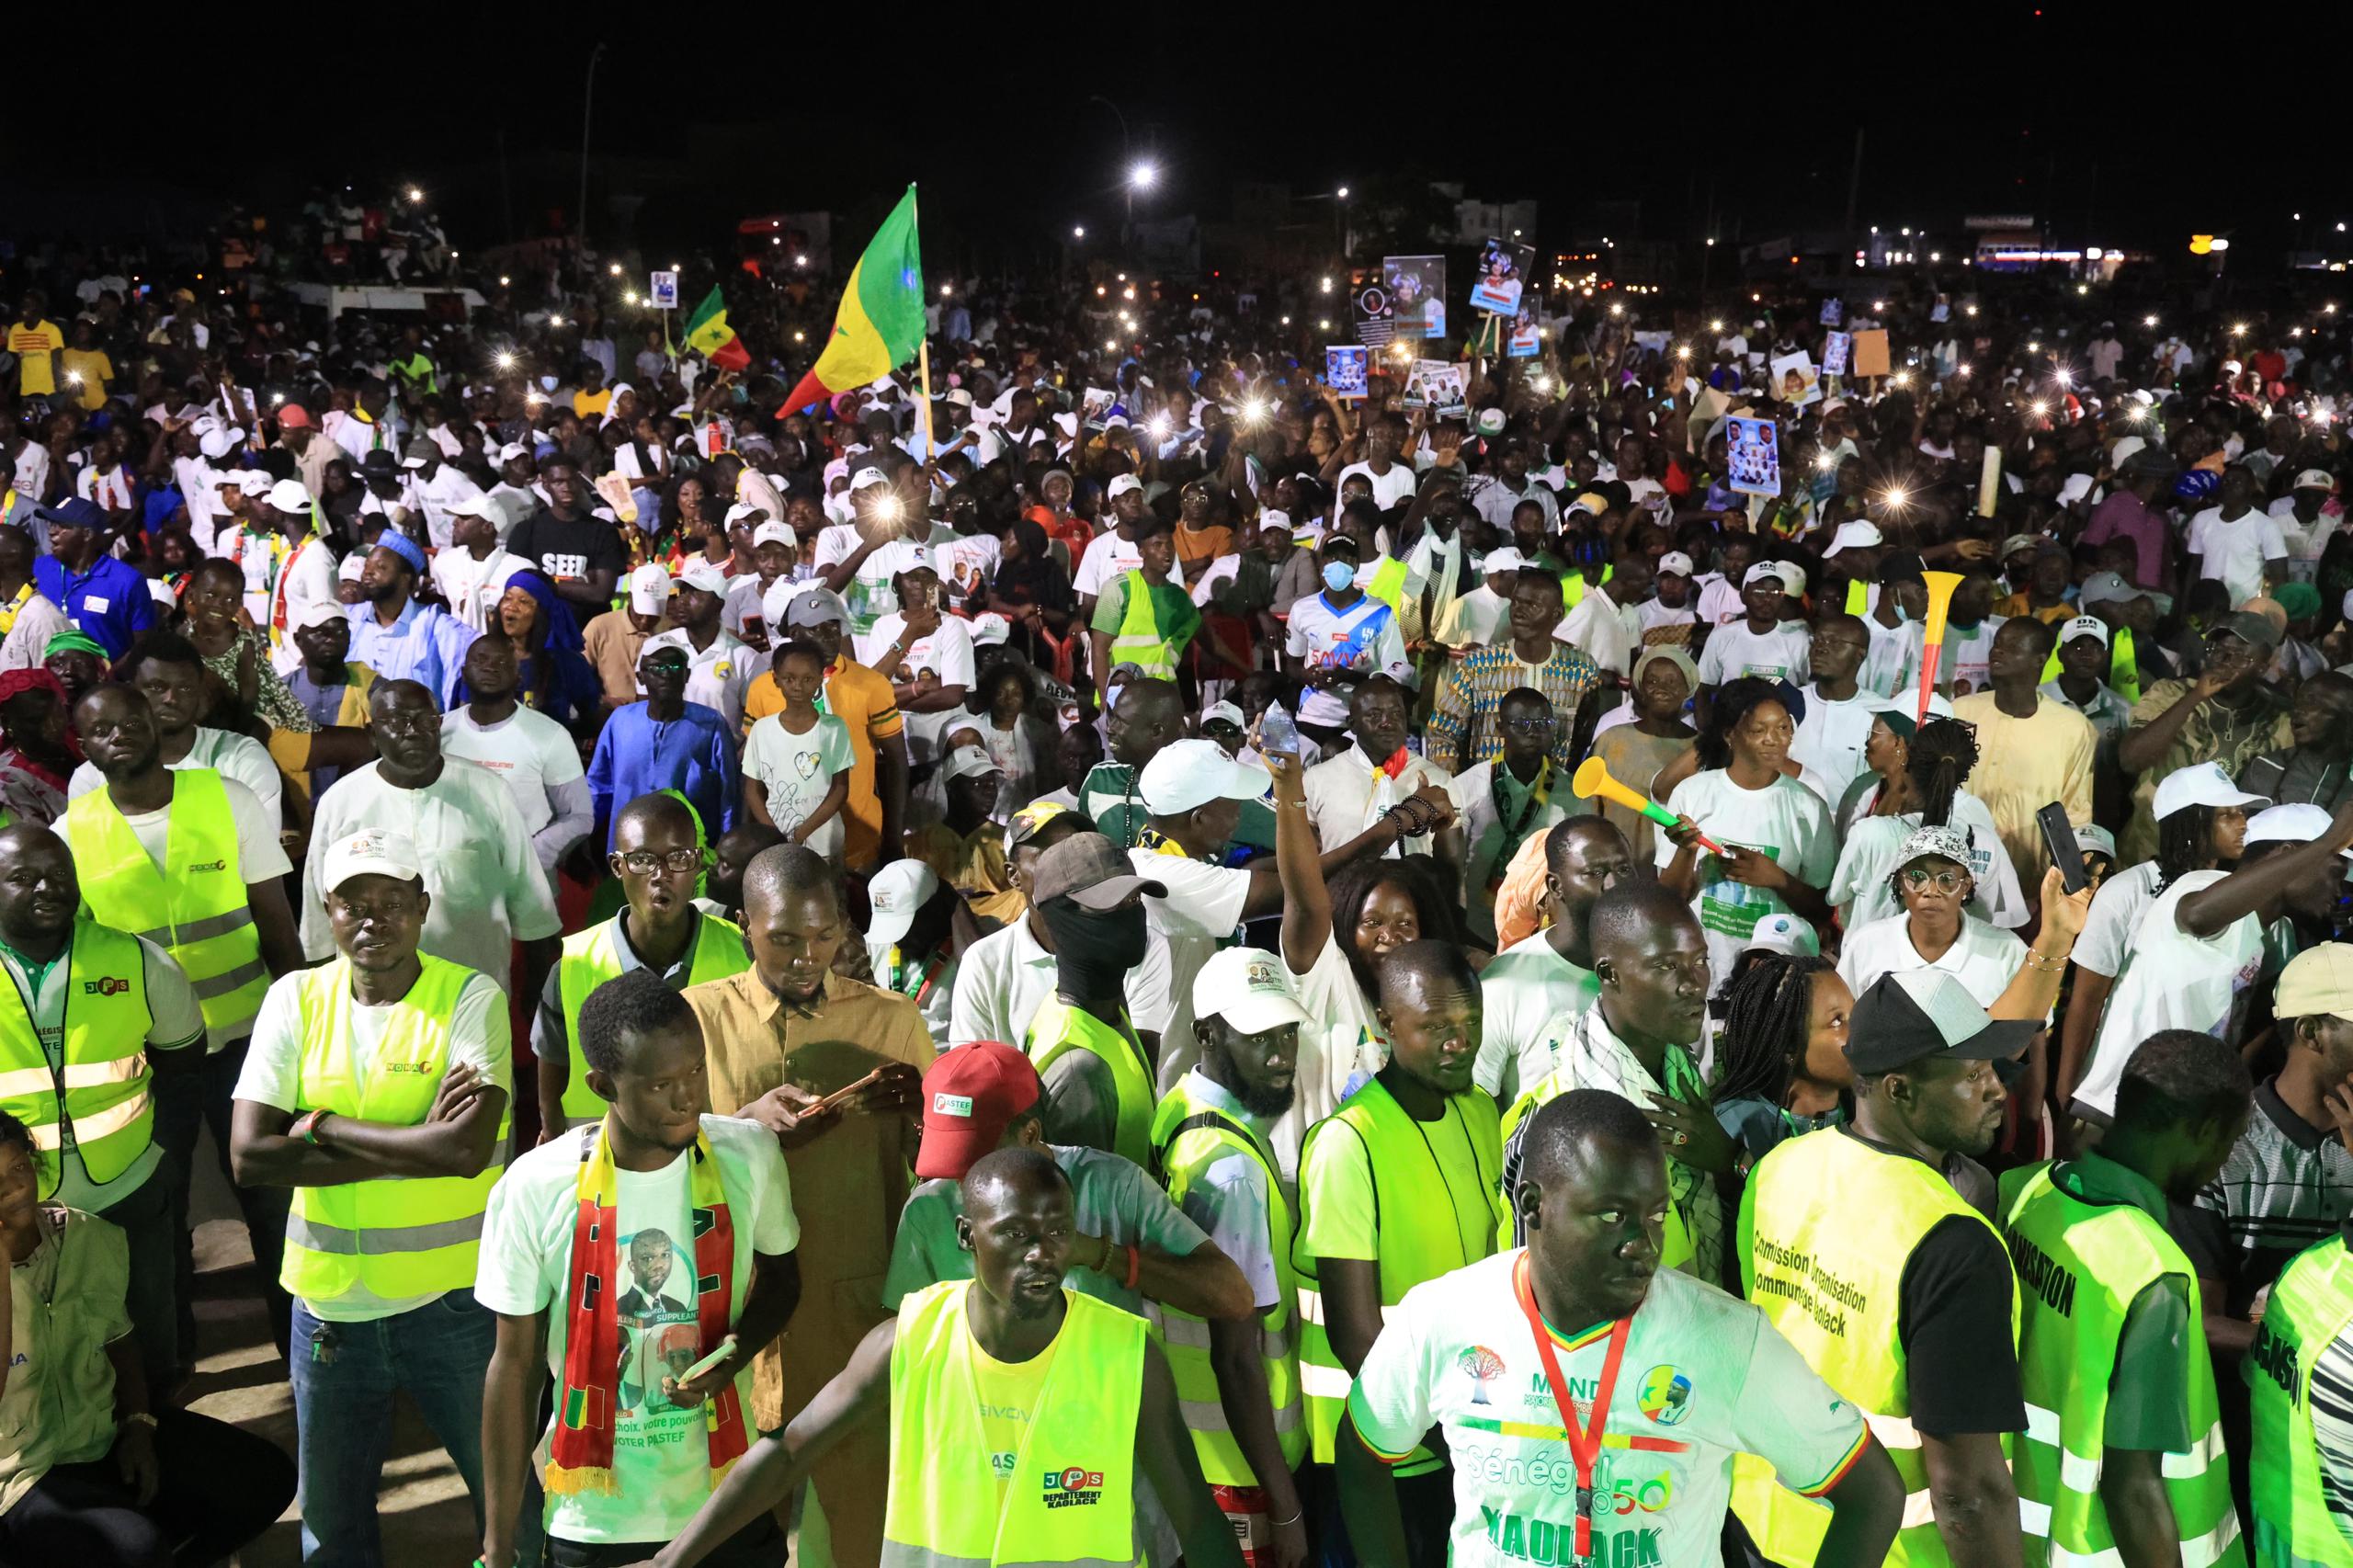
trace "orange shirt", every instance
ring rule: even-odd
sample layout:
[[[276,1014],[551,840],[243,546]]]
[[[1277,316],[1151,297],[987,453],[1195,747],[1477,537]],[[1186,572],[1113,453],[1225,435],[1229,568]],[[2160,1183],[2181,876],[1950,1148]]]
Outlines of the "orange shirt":
[[[852,867],[872,866],[879,856],[883,814],[876,785],[875,742],[902,735],[904,726],[891,682],[876,671],[846,660],[838,660],[824,679],[826,710],[841,718],[849,732],[854,756],[843,813],[845,820],[844,864]],[[784,702],[771,670],[759,675],[745,691],[743,732],[747,737],[752,724],[783,710]]]

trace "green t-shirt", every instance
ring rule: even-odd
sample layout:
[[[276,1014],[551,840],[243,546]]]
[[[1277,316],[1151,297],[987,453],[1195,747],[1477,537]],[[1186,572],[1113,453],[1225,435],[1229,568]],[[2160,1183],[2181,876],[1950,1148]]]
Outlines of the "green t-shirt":
[[[105,1346],[132,1333],[127,1309],[129,1255],[126,1235],[112,1224],[79,1210],[43,1204],[39,1221],[42,1238],[27,1262],[10,1270],[14,1324],[9,1374],[0,1403],[0,1431],[17,1436],[0,1441],[0,1514],[14,1507],[51,1466],[94,1462],[105,1458],[115,1441],[114,1372]]]
[[[1132,1312],[1142,1312],[1142,1298],[1124,1286],[1124,1245],[1132,1244],[1176,1257],[1188,1256],[1207,1241],[1206,1233],[1174,1205],[1148,1174],[1130,1161],[1094,1149],[1055,1145],[1049,1150],[1073,1184],[1075,1230],[1090,1236],[1107,1237],[1115,1248],[1118,1278],[1074,1267],[1065,1282],[1071,1288]],[[881,1307],[894,1312],[906,1296],[941,1280],[972,1278],[972,1256],[957,1244],[955,1227],[961,1211],[961,1184],[936,1178],[915,1187],[903,1210],[882,1289]]]
[[[2105,1444],[2109,1448],[2173,1452],[2187,1451],[2191,1442],[2187,1366],[2190,1329],[2187,1276],[2165,1275],[2143,1289],[2127,1309],[2106,1410]],[[2052,1182],[2071,1196],[2093,1204],[2129,1204],[2144,1211],[2162,1227],[2166,1222],[2167,1202],[2161,1191],[2139,1174],[2094,1152],[2052,1166]]]

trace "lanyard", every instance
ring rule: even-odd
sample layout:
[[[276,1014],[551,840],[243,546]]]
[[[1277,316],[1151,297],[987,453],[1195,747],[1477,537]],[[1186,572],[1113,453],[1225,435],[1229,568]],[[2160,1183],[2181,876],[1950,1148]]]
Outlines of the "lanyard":
[[[1563,1424],[1576,1475],[1576,1506],[1574,1528],[1574,1559],[1580,1565],[1592,1559],[1591,1521],[1594,1472],[1602,1443],[1607,1417],[1631,1324],[1631,1317],[1619,1319],[1612,1328],[1603,1369],[1589,1423],[1580,1426],[1565,1390],[1552,1337],[1538,1310],[1528,1277],[1528,1264],[1524,1254],[1516,1271],[1516,1293],[1539,1350],[1546,1379]]]

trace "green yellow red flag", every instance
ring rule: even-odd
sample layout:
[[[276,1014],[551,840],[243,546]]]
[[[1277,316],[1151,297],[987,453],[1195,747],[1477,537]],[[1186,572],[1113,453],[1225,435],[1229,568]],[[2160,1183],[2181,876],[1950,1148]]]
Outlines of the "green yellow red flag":
[[[917,355],[926,329],[915,185],[911,184],[901,200],[882,223],[850,274],[829,342],[783,406],[796,411],[886,375]]]

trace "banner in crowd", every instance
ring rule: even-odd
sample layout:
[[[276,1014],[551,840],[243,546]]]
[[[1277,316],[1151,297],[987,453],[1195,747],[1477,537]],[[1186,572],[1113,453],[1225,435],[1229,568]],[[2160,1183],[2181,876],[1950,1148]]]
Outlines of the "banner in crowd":
[[[1374,348],[1386,347],[1396,334],[1384,270],[1369,273],[1360,273],[1352,279],[1352,306],[1357,335],[1360,343]]]
[[[1344,398],[1364,398],[1367,394],[1370,350],[1362,346],[1329,346],[1326,350],[1326,383],[1332,392]]]
[[[1770,361],[1771,385],[1774,397],[1793,406],[1805,406],[1820,400],[1819,371],[1802,350],[1776,358]]]
[[[1447,335],[1446,260],[1443,256],[1384,256],[1381,267],[1394,336],[1427,340],[1441,338]]]
[[[1777,497],[1781,490],[1776,422],[1770,419],[1733,416],[1726,422],[1731,489],[1737,494]]]
[[[1467,413],[1468,366],[1455,362],[1417,358],[1409,372],[1403,396],[1404,407],[1425,408],[1440,415],[1461,415]]]
[[[1849,334],[1834,330],[1825,335],[1823,363],[1821,372],[1824,378],[1843,377],[1847,374],[1849,362],[1851,341]]]
[[[1504,316],[1517,316],[1525,283],[1534,266],[1534,247],[1496,238],[1487,239],[1469,300],[1472,308]]]
[[[1508,341],[1507,355],[1511,358],[1538,358],[1541,352],[1541,330],[1537,319],[1534,301],[1531,296],[1524,300],[1521,309],[1515,318]]]

